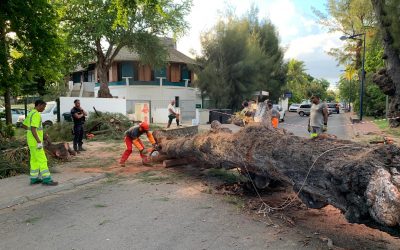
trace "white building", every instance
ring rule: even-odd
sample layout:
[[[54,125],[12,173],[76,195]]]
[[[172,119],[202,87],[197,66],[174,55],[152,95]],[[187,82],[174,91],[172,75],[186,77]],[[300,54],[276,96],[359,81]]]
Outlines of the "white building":
[[[190,69],[190,65],[196,64],[195,61],[177,50],[175,44],[172,39],[166,39],[165,41],[168,47],[168,62],[163,68],[155,69],[148,65],[144,65],[140,64],[138,54],[130,51],[124,47],[115,58],[108,74],[109,78],[109,88],[111,93],[114,97],[126,100],[126,111],[128,116],[135,120],[149,120],[150,122],[165,123],[168,119],[167,106],[171,100],[176,100],[177,105],[181,113],[182,120],[190,121],[196,117],[196,109],[201,107],[201,99],[200,92],[193,86],[194,74]],[[72,79],[70,97],[96,97],[99,89],[99,84],[97,80],[96,64],[92,63],[86,68],[79,68],[70,75]]]

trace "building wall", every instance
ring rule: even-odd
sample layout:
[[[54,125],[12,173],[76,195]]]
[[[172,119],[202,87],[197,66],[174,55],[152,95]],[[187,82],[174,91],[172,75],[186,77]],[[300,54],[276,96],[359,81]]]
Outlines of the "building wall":
[[[117,62],[113,62],[111,67],[109,71],[109,81],[111,82],[118,81],[118,67]]]
[[[151,81],[152,75],[151,69],[149,65],[140,65],[139,68],[138,72],[139,76],[138,77],[139,81]]]
[[[126,100],[122,99],[104,98],[82,97],[81,98],[73,97],[60,97],[60,115],[66,112],[70,112],[74,105],[74,100],[79,99],[82,107],[85,111],[90,112],[94,112],[93,106],[98,111],[105,112],[120,113],[125,115],[127,114],[126,109],[127,105],[126,104]],[[63,120],[63,117],[60,118]]]
[[[181,76],[180,65],[176,63],[171,63],[170,68],[170,81],[173,82],[180,82],[181,78]]]
[[[175,99],[176,96],[179,96],[180,110],[182,116],[182,120],[187,121],[191,121],[191,119],[195,119],[195,114],[196,104],[201,104],[201,99],[197,89],[192,88],[161,86],[110,86],[110,91],[113,96],[117,98],[121,98],[127,100],[127,108],[128,114],[134,110],[133,106],[137,103],[149,103],[151,108],[151,116],[154,122],[163,120],[167,123],[167,118],[163,115],[160,117],[154,117],[158,114],[165,114],[167,107],[171,100]],[[95,87],[95,94],[97,94],[99,87]]]

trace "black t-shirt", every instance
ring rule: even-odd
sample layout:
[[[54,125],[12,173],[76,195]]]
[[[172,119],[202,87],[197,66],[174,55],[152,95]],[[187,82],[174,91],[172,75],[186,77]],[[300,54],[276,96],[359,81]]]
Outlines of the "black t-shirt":
[[[84,124],[85,122],[85,116],[80,117],[82,118],[77,118],[73,115],[78,114],[78,115],[83,114],[82,110],[75,107],[74,106],[71,110],[71,115],[73,119],[74,123],[74,124],[79,125]]]

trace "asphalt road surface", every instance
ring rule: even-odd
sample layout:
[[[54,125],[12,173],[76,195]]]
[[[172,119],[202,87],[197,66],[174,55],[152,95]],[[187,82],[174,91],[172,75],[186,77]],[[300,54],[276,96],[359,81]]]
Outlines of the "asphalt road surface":
[[[134,179],[129,179],[116,182],[98,184],[86,188],[21,205],[14,208],[0,210],[0,249],[144,249],[158,249],[162,250],[177,249],[303,249],[305,236],[294,231],[289,232],[283,237],[280,229],[273,227],[267,227],[264,222],[257,222],[245,215],[234,205],[202,191],[198,184],[181,180],[167,180],[163,183],[149,183]],[[306,249],[321,249],[327,245],[319,239],[312,239]]]
[[[329,116],[328,121],[328,129],[327,133],[335,135],[340,139],[352,139],[352,131],[351,126],[349,126],[350,121],[347,120],[344,112],[339,114],[333,114]],[[297,113],[293,112],[286,112],[285,121],[279,124],[279,127],[286,129],[291,132],[298,136],[305,137],[309,137],[309,132],[308,134],[307,128],[309,116],[300,117]]]

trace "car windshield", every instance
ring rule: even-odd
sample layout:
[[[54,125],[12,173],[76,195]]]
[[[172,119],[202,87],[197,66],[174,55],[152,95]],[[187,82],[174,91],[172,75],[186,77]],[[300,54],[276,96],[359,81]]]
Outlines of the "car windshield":
[[[55,105],[56,104],[47,104],[46,108],[45,109],[42,113],[47,113],[51,112],[51,111]]]

